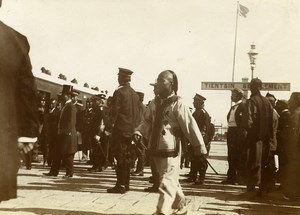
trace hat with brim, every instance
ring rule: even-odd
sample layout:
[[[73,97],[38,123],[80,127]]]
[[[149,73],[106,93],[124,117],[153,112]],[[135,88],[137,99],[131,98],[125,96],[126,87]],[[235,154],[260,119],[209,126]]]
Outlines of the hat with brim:
[[[144,93],[140,92],[136,92],[138,95],[141,101],[142,100],[144,99]]]
[[[251,86],[255,88],[262,88],[262,81],[261,80],[257,78],[253,78],[250,83],[250,87]]]
[[[274,99],[275,100],[277,100],[275,96],[272,94],[268,92],[265,97],[270,97]]]
[[[81,93],[78,91],[73,89],[72,94],[73,96],[77,96]]]
[[[63,88],[61,94],[63,94],[72,95],[73,91],[73,86],[69,85],[63,85]]]
[[[101,94],[97,94],[97,98],[98,97],[101,99],[106,99],[106,95],[102,93]]]
[[[206,98],[196,93],[196,95],[194,97],[195,100],[199,100],[203,102],[207,99]]]
[[[235,93],[239,95],[243,95],[243,90],[242,90],[238,88],[235,88],[231,90],[233,94],[234,93]]]
[[[132,71],[128,69],[123,68],[119,68],[119,72],[118,75],[120,76],[127,77],[131,77],[131,76],[133,72],[134,71]]]

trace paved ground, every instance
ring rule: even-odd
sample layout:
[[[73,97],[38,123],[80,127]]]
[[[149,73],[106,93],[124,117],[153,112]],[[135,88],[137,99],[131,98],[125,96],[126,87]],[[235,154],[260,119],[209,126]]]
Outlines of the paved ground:
[[[100,173],[94,173],[92,174],[85,171],[91,166],[80,164],[77,160],[76,165],[76,170],[74,178],[68,179],[63,179],[64,172],[63,170],[57,178],[42,177],[42,172],[48,172],[48,168],[35,163],[32,170],[26,170],[22,167],[19,171],[18,183],[19,185],[18,198],[0,204],[0,214],[13,214],[74,215],[85,214],[83,215],[117,214],[141,214],[145,215],[155,213],[155,208],[158,198],[158,194],[154,193],[147,193],[142,190],[149,185],[148,180],[151,171],[146,167],[146,174],[142,177],[131,177],[131,191],[124,194],[108,194],[105,190],[115,184],[115,177],[114,170],[109,168]],[[206,184],[201,186],[185,183],[181,183],[187,198],[188,206],[188,214],[251,214],[300,214],[300,202],[291,202],[284,200],[282,195],[278,190],[264,198],[248,198],[240,195],[245,189],[241,186],[220,185],[220,181],[224,179],[227,168],[226,155],[226,143],[214,142],[209,160],[211,163],[220,174],[218,175],[214,174],[210,168],[208,171]],[[188,173],[189,169],[185,168],[182,171],[182,180],[184,174]]]

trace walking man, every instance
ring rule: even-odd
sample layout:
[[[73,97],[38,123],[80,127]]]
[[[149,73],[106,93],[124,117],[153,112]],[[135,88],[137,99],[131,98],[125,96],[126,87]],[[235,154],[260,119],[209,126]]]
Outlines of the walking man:
[[[181,139],[184,135],[191,143],[193,145],[195,154],[199,156],[207,153],[203,139],[198,127],[188,107],[184,105],[181,98],[177,96],[178,82],[176,74],[173,71],[167,70],[160,73],[157,80],[157,90],[159,97],[151,101],[147,109],[143,120],[136,130],[134,138],[136,139],[141,138],[142,135],[149,140],[148,147],[149,154],[152,156],[157,170],[159,171],[160,181],[159,194],[160,192],[159,200],[157,206],[156,214],[170,214],[172,208],[174,210],[174,214],[187,214],[185,198],[180,185],[179,180],[181,144]]]

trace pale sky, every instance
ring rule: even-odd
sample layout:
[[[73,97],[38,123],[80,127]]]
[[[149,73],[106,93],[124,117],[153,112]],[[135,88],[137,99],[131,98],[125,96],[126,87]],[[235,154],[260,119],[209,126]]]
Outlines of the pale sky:
[[[237,4],[236,0],[128,0],[3,0],[0,16],[1,20],[26,36],[31,46],[30,55],[33,67],[33,73],[40,73],[40,68],[44,67],[52,72],[52,76],[57,77],[59,73],[65,74],[70,82],[75,77],[82,86],[86,81],[91,86],[97,86],[101,89],[108,90],[111,95],[118,85],[117,80],[118,67],[124,67],[133,70],[132,85],[134,89],[145,93],[145,103],[154,96],[150,85],[161,71],[171,68],[179,77],[179,93],[190,107],[192,104],[192,99],[197,92],[207,98],[206,108],[215,123],[226,125],[226,115],[230,106],[230,91],[208,91],[201,90],[201,81],[232,81],[234,38]],[[246,18],[238,16],[238,25],[235,73],[235,81],[241,81],[242,76],[250,78],[251,74],[248,52],[251,44],[255,44],[258,54],[254,76],[259,78],[264,82],[291,82],[291,91],[300,91],[300,0],[243,0],[239,2],[250,10]],[[272,92],[280,99],[288,99],[292,92]]]

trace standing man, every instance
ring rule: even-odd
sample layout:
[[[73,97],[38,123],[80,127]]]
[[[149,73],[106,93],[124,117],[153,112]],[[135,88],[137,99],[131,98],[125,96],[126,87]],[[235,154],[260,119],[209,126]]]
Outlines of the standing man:
[[[210,132],[209,134],[210,128],[210,117],[206,110],[204,108],[204,103],[206,99],[206,98],[196,93],[194,97],[193,106],[194,104],[195,110],[193,114],[192,114],[198,126],[203,137],[204,142],[208,153],[209,153],[210,148],[209,144],[210,140]],[[195,182],[195,184],[203,184],[205,179],[206,171],[208,166],[205,155],[201,156],[193,156],[192,152],[191,159],[191,169],[190,178],[186,180],[189,182]],[[197,174],[199,171],[199,176],[197,180]]]
[[[171,208],[175,209],[174,214],[187,214],[185,198],[179,183],[179,178],[181,154],[181,139],[183,135],[190,141],[194,148],[194,151],[197,156],[207,153],[203,139],[198,127],[188,107],[184,105],[181,98],[177,96],[178,82],[176,74],[173,71],[167,70],[160,73],[157,80],[157,91],[159,95],[156,99],[152,100],[147,109],[143,121],[136,130],[134,138],[135,139],[141,138],[141,135],[149,139],[148,148],[149,153],[153,158],[157,170],[159,171],[160,181],[159,193],[160,193],[156,214],[170,214]]]
[[[129,151],[133,133],[136,126],[140,123],[139,102],[139,98],[136,92],[130,87],[131,76],[133,72],[127,69],[119,68],[118,79],[119,85],[118,89],[114,92],[112,102],[112,123],[113,127],[112,134],[112,149],[115,157],[117,161],[116,169],[117,181],[115,187],[108,189],[107,192],[112,193],[124,193],[129,190],[130,170],[130,155]]]
[[[1,130],[0,137],[0,150],[1,154],[0,159],[0,202],[15,198],[17,197],[17,173],[20,162],[18,147],[25,154],[32,150],[33,144],[37,141],[38,131],[38,118],[37,95],[35,80],[31,70],[32,70],[30,59],[28,54],[30,48],[26,37],[11,28],[0,21],[0,88],[1,105],[0,106],[0,126]],[[1,0],[0,1],[1,8]]]
[[[71,100],[73,92],[73,87],[69,85],[63,85],[62,97],[63,97],[64,104],[62,108],[58,125],[58,133],[59,141],[61,145],[61,150],[62,160],[65,165],[66,169],[66,173],[64,177],[67,178],[73,177],[73,165],[74,155],[77,151],[77,142],[76,121],[76,117],[77,111]]]
[[[221,182],[224,184],[233,184],[237,183],[238,175],[240,176],[239,166],[243,166],[239,164],[240,160],[240,156],[242,152],[242,146],[244,143],[243,138],[243,134],[241,125],[242,119],[242,115],[244,108],[244,103],[242,102],[243,94],[243,90],[236,88],[231,91],[231,101],[235,103],[231,108],[227,116],[228,127],[227,138],[227,149],[228,157],[227,155],[228,162],[228,166],[227,177],[228,178]]]
[[[102,157],[104,156],[104,152],[101,143],[100,139],[101,135],[101,124],[103,117],[102,110],[101,112],[100,105],[101,102],[100,95],[95,95],[91,97],[92,106],[92,110],[89,131],[92,149],[91,147],[91,156],[92,167],[87,171],[92,172],[98,172],[102,171]]]
[[[78,97],[80,93],[79,91],[73,89],[72,96],[72,102],[76,108],[76,127],[77,143],[78,151],[81,151],[82,149],[82,133],[84,129],[84,113],[83,106],[82,102],[78,99]],[[80,157],[79,158],[80,160]]]
[[[285,168],[285,174],[283,187],[284,199],[290,200],[299,201],[300,197],[300,188],[299,184],[300,178],[300,92],[293,92],[290,97],[288,101],[288,105],[290,112],[289,124],[288,133],[288,141],[285,143],[286,145],[287,158]]]
[[[50,102],[50,109],[49,113],[45,116],[45,120],[43,129],[45,137],[45,157],[44,162],[46,159],[48,166],[51,166],[52,164],[53,159],[54,155],[53,154],[53,150],[54,146],[58,140],[57,137],[58,126],[58,122],[60,114],[60,111],[57,106],[57,100],[51,97]]]
[[[44,173],[44,175],[49,176],[57,176],[59,172],[62,161],[64,162],[66,169],[66,173],[64,178],[68,178],[73,177],[73,163],[74,155],[77,150],[77,146],[76,123],[76,108],[73,104],[71,99],[72,95],[72,91],[73,87],[69,85],[63,85],[62,96],[62,100],[63,106],[60,115],[58,123],[58,142],[55,146],[54,159],[49,173]]]
[[[144,138],[142,138],[138,141],[142,141],[142,144],[134,144],[135,156],[134,157],[132,163],[134,164],[137,158],[137,164],[135,172],[132,173],[133,176],[143,176],[144,172],[145,154],[145,147],[143,146],[145,143],[146,142]],[[137,92],[140,102],[139,106],[140,110],[141,117],[140,115],[141,121],[143,120],[145,111],[146,111],[146,107],[143,103],[144,99],[144,93],[140,92]]]
[[[264,187],[266,192],[270,192],[275,190],[276,176],[275,154],[277,150],[277,131],[279,120],[279,115],[275,109],[276,103],[277,100],[273,94],[268,93],[267,92],[266,97],[269,101],[271,103],[273,114],[273,119],[272,123],[273,129],[273,133],[269,141],[269,152],[266,165],[263,169],[264,177],[263,177],[265,180],[261,182]]]
[[[260,191],[258,194],[261,194],[264,189],[262,181],[262,168],[266,165],[270,147],[270,139],[273,135],[272,119],[273,114],[272,107],[270,103],[266,98],[261,95],[260,91],[262,87],[262,81],[257,78],[251,80],[250,85],[251,96],[247,101],[243,114],[242,121],[242,125],[245,130],[247,134],[247,165],[246,163],[247,173],[247,194],[252,195],[255,191],[255,186],[259,185]]]

